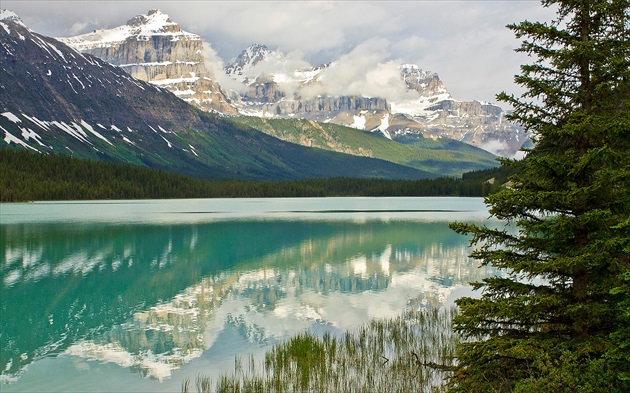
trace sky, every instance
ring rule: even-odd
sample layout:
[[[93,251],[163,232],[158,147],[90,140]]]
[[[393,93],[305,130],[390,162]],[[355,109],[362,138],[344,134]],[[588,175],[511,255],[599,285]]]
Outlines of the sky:
[[[1,7],[16,12],[28,27],[40,34],[56,37],[74,36],[100,28],[110,28],[124,24],[136,14],[146,14],[151,8],[157,8],[168,14],[183,30],[200,35],[211,47],[219,58],[227,63],[252,43],[264,44],[273,50],[279,50],[297,61],[317,65],[341,59],[356,66],[355,74],[369,75],[373,71],[396,64],[416,64],[422,69],[436,72],[454,98],[461,101],[478,100],[496,102],[495,95],[502,91],[519,94],[523,90],[512,82],[519,70],[519,65],[532,60],[513,51],[521,43],[505,25],[525,20],[550,21],[554,16],[553,10],[545,8],[536,0],[461,0],[457,1],[443,0],[368,1],[356,0],[335,1],[201,0],[192,1],[180,0],[162,1],[126,0],[112,1],[2,0]]]

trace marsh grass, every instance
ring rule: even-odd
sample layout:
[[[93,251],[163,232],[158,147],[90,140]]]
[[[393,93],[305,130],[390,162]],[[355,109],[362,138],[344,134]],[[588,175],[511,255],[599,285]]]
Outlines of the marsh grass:
[[[345,392],[394,391],[439,392],[450,367],[454,366],[454,353],[458,338],[451,329],[451,321],[456,310],[423,310],[408,312],[395,319],[374,320],[353,332],[347,332],[338,337],[326,333],[322,337],[306,332],[297,335],[282,343],[277,344],[265,354],[265,358],[257,365],[253,356],[248,357],[248,367],[243,367],[241,356],[235,357],[235,373],[220,376],[215,387],[215,392]],[[196,383],[198,392],[210,392],[210,383],[207,377],[199,376]],[[200,385],[199,379],[204,379],[208,383]]]

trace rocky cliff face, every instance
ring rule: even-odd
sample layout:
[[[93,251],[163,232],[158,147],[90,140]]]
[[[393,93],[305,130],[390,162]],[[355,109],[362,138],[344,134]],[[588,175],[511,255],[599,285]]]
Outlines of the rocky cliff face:
[[[405,64],[401,66],[401,77],[405,83],[408,90],[413,90],[419,93],[423,97],[435,97],[441,95],[446,95],[450,98],[450,94],[439,77],[437,73],[420,69],[417,65],[409,64]]]
[[[357,96],[352,96],[332,97],[329,96],[325,97],[307,98],[296,100],[286,100],[268,105],[267,108],[275,108],[278,115],[284,116],[304,114],[318,112],[360,111],[364,110],[373,111],[388,111],[389,107],[386,100],[381,98],[373,98]]]
[[[236,102],[240,113],[265,117],[295,117],[334,123],[382,133],[386,137],[394,139],[398,136],[412,134],[431,138],[448,137],[480,147],[498,155],[511,157],[528,139],[519,127],[506,121],[503,110],[497,106],[477,101],[463,102],[454,100],[437,73],[424,70],[413,64],[400,65],[400,77],[404,87],[400,95],[406,99],[366,97],[354,95],[341,96],[309,95],[309,87],[318,86],[320,91],[326,91],[326,78],[329,66],[309,67],[289,72],[279,69],[274,71],[273,64],[287,64],[284,55],[259,44],[254,44],[242,52],[234,61],[225,67],[226,74],[244,84],[244,91]]]
[[[419,98],[405,101],[392,102],[392,112],[397,115],[392,117],[386,132],[392,137],[403,134],[416,133],[435,139],[441,137],[446,137],[467,143],[482,148],[500,156],[513,157],[522,146],[529,141],[529,135],[519,126],[505,120],[505,113],[502,108],[489,103],[477,101],[460,101],[454,100],[436,73],[424,71],[413,65],[402,65],[401,70],[401,76],[405,82],[408,90],[418,92]]]
[[[462,102],[451,100],[444,100],[426,109],[432,115],[415,120],[424,124],[426,128],[424,134],[433,138],[444,136],[477,146],[496,153],[501,156],[511,156],[529,139],[521,128],[505,120],[505,113],[500,107],[487,103],[477,101],[467,102]]]
[[[261,44],[254,44],[242,51],[238,57],[224,68],[225,74],[243,85],[240,89],[225,92],[217,82],[207,63],[203,41],[198,35],[185,32],[166,15],[157,10],[151,10],[148,14],[135,16],[124,25],[113,29],[102,30],[62,40],[82,52],[92,54],[118,66],[133,76],[169,90],[182,99],[203,109],[230,115],[241,114],[254,116],[288,118],[296,117],[339,124],[382,133],[386,137],[394,139],[398,135],[413,133],[430,138],[448,137],[478,146],[498,155],[512,157],[529,138],[519,127],[506,121],[502,108],[478,101],[464,102],[454,100],[437,73],[424,70],[413,64],[405,64],[400,67],[401,93],[398,97],[369,97],[354,93],[338,92],[334,95],[327,94],[330,72],[334,71],[331,64],[314,67],[303,62],[299,65],[279,51],[274,51]]]
[[[151,10],[145,15],[139,15],[128,21],[126,25],[106,30],[96,30],[91,33],[59,40],[84,53],[89,53],[123,69],[135,78],[150,82],[168,89],[184,100],[194,104],[205,110],[231,114],[237,113],[207,67],[203,41],[198,35],[185,32],[165,14],[158,10]]]
[[[262,105],[262,113],[264,117],[276,117],[289,118],[294,117],[324,122],[330,122],[343,125],[351,125],[356,128],[366,130],[378,127],[383,117],[389,113],[389,106],[385,99],[356,96],[333,97],[327,96],[326,97],[304,98],[289,100],[282,100],[278,102]]]

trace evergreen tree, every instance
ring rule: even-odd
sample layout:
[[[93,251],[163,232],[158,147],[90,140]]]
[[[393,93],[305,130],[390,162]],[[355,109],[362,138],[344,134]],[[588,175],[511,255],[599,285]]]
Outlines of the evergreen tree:
[[[497,98],[514,106],[513,119],[535,134],[535,145],[521,162],[507,160],[503,163],[514,168],[513,187],[485,198],[491,215],[512,225],[515,229],[456,224],[451,225],[459,233],[472,235],[471,244],[477,246],[471,255],[483,264],[501,268],[501,275],[473,285],[483,293],[479,299],[464,298],[457,301],[462,314],[454,320],[454,328],[468,340],[457,350],[459,364],[449,383],[451,391],[480,392],[630,392],[630,5],[628,0],[544,0],[543,6],[557,8],[557,18],[549,23],[527,21],[509,26],[523,42],[517,51],[529,54],[534,60],[533,64],[523,65],[515,81],[527,90],[519,97],[502,93]]]

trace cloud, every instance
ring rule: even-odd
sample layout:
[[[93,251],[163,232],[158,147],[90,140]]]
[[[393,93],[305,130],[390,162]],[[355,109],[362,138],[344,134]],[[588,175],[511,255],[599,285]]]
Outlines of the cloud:
[[[188,18],[194,28],[210,37],[219,35],[238,45],[242,49],[255,42],[263,43],[272,48],[278,48],[284,52],[300,50],[311,53],[327,50],[345,44],[348,31],[360,29],[364,26],[382,22],[379,18],[375,18],[377,8],[368,3],[319,1],[302,1],[296,2],[280,1],[234,2],[204,2],[192,3],[190,6],[199,12],[192,12]]]
[[[500,153],[506,150],[510,150],[509,149],[508,143],[497,140],[492,140],[494,141],[486,141],[477,146],[496,155],[500,155]]]
[[[520,93],[513,83],[513,75],[519,72],[519,65],[527,59],[512,51],[520,44],[504,26],[522,20],[550,20],[555,10],[541,7],[539,2],[506,0],[488,1],[282,1],[139,1],[66,1],[52,0],[40,1],[2,0],[2,7],[12,9],[35,31],[52,36],[67,36],[85,32],[89,29],[114,27],[123,24],[132,17],[158,6],[185,30],[199,34],[212,45],[216,54],[228,62],[250,44],[258,42],[287,53],[296,53],[314,66],[339,59],[337,73],[360,78],[354,84],[335,77],[332,67],[328,79],[357,89],[361,86],[375,92],[386,88],[387,82],[368,77],[369,70],[359,76],[355,70],[360,61],[355,57],[340,58],[358,50],[366,43],[381,42],[388,45],[384,54],[382,47],[377,49],[379,56],[364,51],[371,70],[378,66],[385,75],[396,62],[419,64],[421,68],[437,72],[456,99],[465,100],[479,99],[493,101],[495,94],[502,90]]]
[[[406,86],[400,75],[400,66],[403,60],[393,59],[387,49],[390,43],[386,38],[368,40],[358,45],[348,54],[335,61],[321,73],[321,84],[303,92],[304,96],[325,95],[359,95],[371,97],[386,97],[391,100],[398,100],[403,97],[409,98],[414,94],[406,92]]]
[[[89,25],[88,22],[76,22],[70,27],[69,31],[70,35],[78,35],[84,32],[88,25]]]
[[[285,55],[277,51],[273,51],[267,59],[256,64],[252,69],[254,74],[263,74],[278,73],[287,75],[292,74],[294,71],[310,67],[309,63],[303,59],[303,54],[299,51],[293,51]]]

